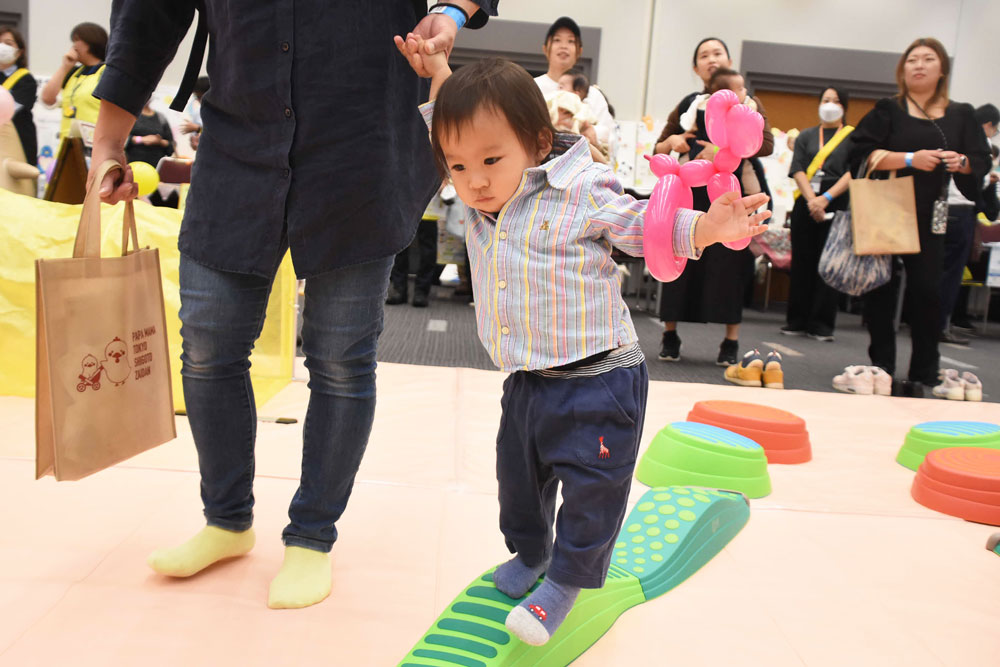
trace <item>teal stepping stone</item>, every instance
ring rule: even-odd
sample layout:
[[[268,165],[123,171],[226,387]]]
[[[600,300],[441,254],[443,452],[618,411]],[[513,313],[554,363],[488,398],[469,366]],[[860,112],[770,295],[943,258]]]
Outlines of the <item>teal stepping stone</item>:
[[[987,550],[992,551],[998,555],[1000,555],[1000,533],[995,533],[988,539],[987,546]]]
[[[929,452],[938,449],[952,447],[980,447],[1000,449],[1000,425],[985,422],[963,421],[935,421],[918,424],[912,427],[904,439],[904,443],[897,455],[896,461],[907,468],[916,471]]]
[[[519,602],[498,591],[492,581],[493,568],[475,580],[457,596],[399,665],[405,667],[563,667],[577,658],[605,634],[623,612],[666,593],[687,579],[724,548],[749,520],[749,505],[742,493],[676,486],[653,488],[643,496],[624,522],[604,587],[582,592],[565,622],[545,646],[533,647],[523,643],[510,633],[504,625],[507,614]],[[660,509],[680,497],[692,499],[695,504],[669,516]]]

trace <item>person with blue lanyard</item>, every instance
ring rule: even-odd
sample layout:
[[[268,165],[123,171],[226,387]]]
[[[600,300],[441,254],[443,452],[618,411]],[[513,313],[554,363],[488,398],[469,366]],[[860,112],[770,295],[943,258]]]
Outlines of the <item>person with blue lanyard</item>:
[[[290,504],[283,566],[269,587],[268,605],[273,608],[305,607],[320,602],[331,592],[330,554],[372,426],[375,404],[376,343],[383,326],[383,309],[394,256],[412,241],[420,215],[439,184],[419,107],[429,90],[394,47],[393,35],[415,31],[430,41],[432,50],[450,53],[458,28],[480,28],[497,10],[498,0],[455,0],[430,7],[421,1],[330,3],[320,0],[285,0],[243,4],[237,17],[226,0],[115,0],[106,71],[95,94],[103,100],[95,133],[91,177],[108,158],[124,164],[122,145],[199,9],[194,52],[175,105],[182,108],[200,68],[206,36],[211,39],[208,73],[211,84],[201,103],[203,129],[179,238],[183,390],[198,455],[206,526],[185,544],[153,552],[148,563],[165,576],[187,577],[222,559],[246,554],[253,546],[253,486],[256,419],[248,358],[262,327],[270,288],[280,261],[289,247],[298,278],[306,279],[302,343],[309,375],[310,400],[304,425],[301,482]],[[138,191],[128,168],[94,184],[107,204],[134,198]]]

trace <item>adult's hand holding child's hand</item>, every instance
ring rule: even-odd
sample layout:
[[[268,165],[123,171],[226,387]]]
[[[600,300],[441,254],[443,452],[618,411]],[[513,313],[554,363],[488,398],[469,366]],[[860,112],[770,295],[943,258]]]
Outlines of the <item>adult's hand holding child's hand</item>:
[[[443,51],[430,52],[431,44],[422,37],[414,33],[408,33],[405,39],[397,35],[393,38],[397,48],[406,59],[417,74],[422,77],[433,77],[449,70],[447,54]]]
[[[719,197],[711,206],[708,212],[699,219],[695,231],[695,244],[699,249],[715,243],[733,242],[763,233],[768,227],[762,223],[771,217],[771,212],[752,213],[767,202],[770,198],[762,193],[741,198],[738,193],[728,192]]]

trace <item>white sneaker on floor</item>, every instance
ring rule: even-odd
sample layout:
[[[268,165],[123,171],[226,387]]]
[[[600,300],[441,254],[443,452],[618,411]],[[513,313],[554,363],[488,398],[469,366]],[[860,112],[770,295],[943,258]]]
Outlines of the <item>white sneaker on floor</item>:
[[[940,383],[931,390],[935,396],[949,400],[965,400],[965,388],[962,380],[954,369],[944,369],[939,373]]]
[[[964,372],[961,376],[962,384],[964,388],[964,400],[969,401],[982,401],[982,385],[978,377],[970,372]]]
[[[868,366],[857,365],[846,367],[843,373],[834,377],[832,383],[834,389],[842,392],[863,395],[872,395],[874,391],[874,383],[871,371]]]
[[[876,366],[868,366],[869,370],[872,376],[873,382],[873,394],[883,396],[891,396],[892,384],[892,376],[881,368]]]

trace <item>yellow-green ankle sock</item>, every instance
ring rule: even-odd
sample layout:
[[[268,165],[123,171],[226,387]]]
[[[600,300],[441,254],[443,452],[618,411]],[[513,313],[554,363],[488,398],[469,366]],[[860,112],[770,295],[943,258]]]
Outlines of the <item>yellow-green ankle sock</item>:
[[[283,564],[279,572],[270,584],[268,606],[275,609],[307,607],[323,600],[329,595],[331,588],[331,578],[329,554],[297,546],[286,546]]]
[[[253,529],[237,532],[225,530],[214,526],[207,526],[188,541],[176,547],[155,550],[146,561],[152,569],[161,574],[176,577],[188,577],[221,560],[244,555],[252,549],[255,543],[255,535]]]

